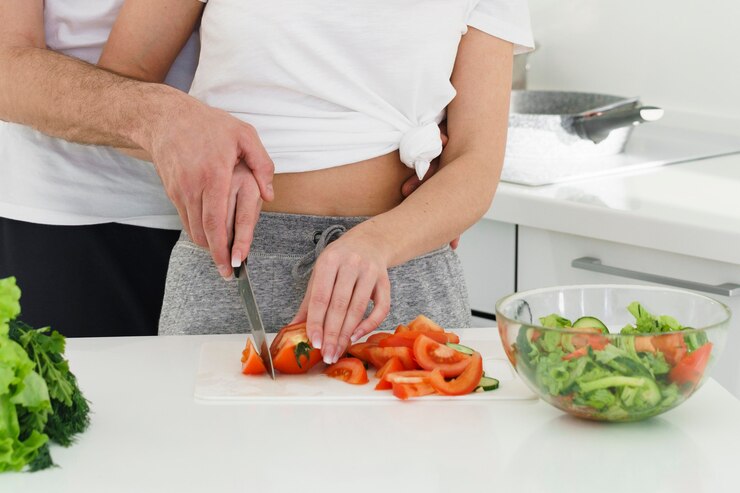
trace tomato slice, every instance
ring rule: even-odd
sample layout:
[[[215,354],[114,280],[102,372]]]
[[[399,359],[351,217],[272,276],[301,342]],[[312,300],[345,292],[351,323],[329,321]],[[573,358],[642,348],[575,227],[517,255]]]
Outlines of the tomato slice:
[[[460,343],[460,339],[458,335],[452,332],[445,332],[445,336],[447,337],[447,342],[451,343],[458,344]]]
[[[431,376],[431,372],[426,370],[407,370],[405,371],[400,371],[386,374],[384,378],[387,381],[392,384],[400,383],[403,384],[415,384],[428,382]]]
[[[483,374],[482,356],[478,353],[474,353],[470,359],[469,364],[458,377],[450,381],[446,381],[440,369],[438,368],[432,371],[429,382],[434,389],[438,392],[445,395],[464,395],[473,392],[478,385]]]
[[[684,357],[683,357],[669,373],[669,379],[679,385],[690,384],[692,389],[699,383],[703,375],[711,355],[713,344],[710,341]]]
[[[348,349],[348,353],[352,356],[360,359],[365,362],[370,362],[368,354],[368,349],[374,347],[378,347],[377,343],[371,342],[361,342],[351,345]]]
[[[421,335],[425,335],[433,340],[442,344],[449,342],[445,333],[422,331],[409,330],[398,334],[395,334],[380,341],[378,345],[381,347],[404,347],[413,348],[414,341]]]
[[[423,383],[401,383],[393,384],[392,388],[394,396],[402,400],[406,400],[410,398],[434,394],[435,390],[431,384],[425,382]]]
[[[576,330],[584,333],[580,334],[573,334],[571,340],[571,344],[577,349],[583,348],[590,345],[595,350],[603,350],[609,342],[608,338],[602,335],[601,329],[586,327],[583,328],[570,328],[567,330]]]
[[[289,374],[300,374],[308,372],[310,369],[321,361],[321,355],[320,350],[314,348],[310,345],[306,332],[305,323],[284,327],[277,335],[270,347],[274,368],[282,373]]]
[[[382,340],[392,336],[393,334],[390,332],[378,332],[371,334],[366,340],[366,342],[378,344]]]
[[[410,370],[418,368],[417,364],[414,361],[412,349],[405,347],[385,347],[383,348],[376,346],[374,347],[369,347],[366,351],[368,362],[376,368],[379,369],[390,359],[395,356],[399,358],[404,368]]]
[[[306,333],[306,323],[301,323],[285,326],[279,331],[270,346],[270,350],[271,354],[277,353],[286,343],[290,343],[295,338],[301,339]]]
[[[413,321],[408,324],[408,328],[412,330],[428,331],[435,332],[444,332],[443,328],[427,317],[423,315],[418,315]]]
[[[401,360],[397,357],[393,356],[375,373],[375,377],[381,379],[388,374],[404,370],[405,369]]]
[[[405,325],[402,324],[397,326],[394,332],[394,334],[398,334],[410,331],[409,327]]]
[[[653,344],[653,340],[652,336],[636,336],[634,340],[634,347],[637,352],[649,352],[653,353],[657,351]]]
[[[445,345],[439,343],[424,335],[416,339],[413,350],[414,357],[419,365],[426,370],[430,370],[439,369],[443,376],[447,378],[459,376],[463,371],[467,367],[471,357],[455,350]]]
[[[672,365],[677,364],[686,354],[688,350],[682,334],[678,333],[672,333],[668,334],[653,336],[652,343],[656,350],[663,353],[667,362]]]
[[[252,343],[251,339],[248,338],[246,346],[243,351],[241,360],[242,364],[242,373],[249,375],[257,375],[266,373],[266,369],[262,360]]]
[[[586,347],[582,347],[568,354],[563,356],[561,359],[566,361],[579,358],[587,355],[588,353],[588,348]]]
[[[339,379],[351,384],[360,385],[368,383],[368,377],[363,362],[356,358],[343,358],[325,369],[323,373],[333,378]]]

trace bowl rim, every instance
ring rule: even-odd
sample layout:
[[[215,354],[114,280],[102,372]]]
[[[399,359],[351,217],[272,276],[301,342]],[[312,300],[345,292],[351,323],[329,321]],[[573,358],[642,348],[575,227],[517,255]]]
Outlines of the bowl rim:
[[[670,287],[621,284],[575,284],[571,285],[562,285],[538,288],[511,293],[499,299],[495,305],[495,310],[497,321],[500,317],[526,326],[537,330],[552,331],[568,334],[584,334],[581,330],[571,328],[567,329],[543,326],[535,323],[515,319],[503,314],[500,308],[506,302],[529,295],[538,294],[553,291],[560,291],[580,289],[602,289],[606,288],[617,289],[634,289],[644,291],[665,291],[678,293],[704,299],[718,306],[724,313],[724,319],[718,322],[701,328],[687,328],[679,331],[659,332],[650,332],[631,334],[624,334],[617,332],[602,333],[606,337],[631,337],[654,336],[677,334],[692,334],[709,330],[721,328],[729,323],[732,317],[732,312],[727,305],[711,297],[683,289]]]

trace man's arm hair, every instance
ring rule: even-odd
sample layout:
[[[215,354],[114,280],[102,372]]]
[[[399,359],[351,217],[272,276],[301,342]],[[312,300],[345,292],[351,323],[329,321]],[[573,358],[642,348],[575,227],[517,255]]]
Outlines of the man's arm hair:
[[[80,60],[57,53],[45,48],[42,0],[4,0],[0,5],[0,120],[27,125],[47,134],[80,143],[133,148],[146,147],[152,124],[174,109],[185,94],[168,86],[125,78]]]

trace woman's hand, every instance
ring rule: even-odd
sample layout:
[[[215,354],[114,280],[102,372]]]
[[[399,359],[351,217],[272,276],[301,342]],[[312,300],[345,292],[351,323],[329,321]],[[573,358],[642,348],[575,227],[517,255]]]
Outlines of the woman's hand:
[[[351,343],[380,326],[390,310],[390,286],[386,248],[377,236],[366,230],[371,228],[370,224],[365,223],[354,228],[332,243],[321,253],[314,267],[304,299],[292,323],[306,321],[308,337],[314,347],[322,349],[324,361],[328,364],[335,363]],[[369,315],[363,318],[371,299],[375,305]]]
[[[227,221],[228,241],[231,246],[231,265],[236,269],[247,256],[252,244],[254,228],[259,218],[262,203],[261,194],[257,178],[245,162],[241,161],[234,169],[231,179],[231,186],[228,198],[228,212]]]

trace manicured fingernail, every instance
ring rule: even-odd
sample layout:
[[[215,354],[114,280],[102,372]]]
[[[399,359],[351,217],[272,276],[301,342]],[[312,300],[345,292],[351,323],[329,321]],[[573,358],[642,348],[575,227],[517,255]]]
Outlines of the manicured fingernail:
[[[227,280],[229,280],[229,270],[230,270],[227,266],[223,265],[218,265],[217,267],[218,271],[223,278]]]
[[[333,345],[329,344],[324,349],[323,353],[324,355],[323,360],[325,364],[332,364],[333,362],[335,348]]]
[[[240,267],[241,263],[242,263],[241,252],[237,251],[232,252],[231,265],[234,269]]]
[[[315,336],[313,342],[313,347],[317,349],[321,349],[321,347],[322,341],[320,336]]]
[[[361,336],[358,334],[353,334],[350,339],[352,343],[355,343]]]

